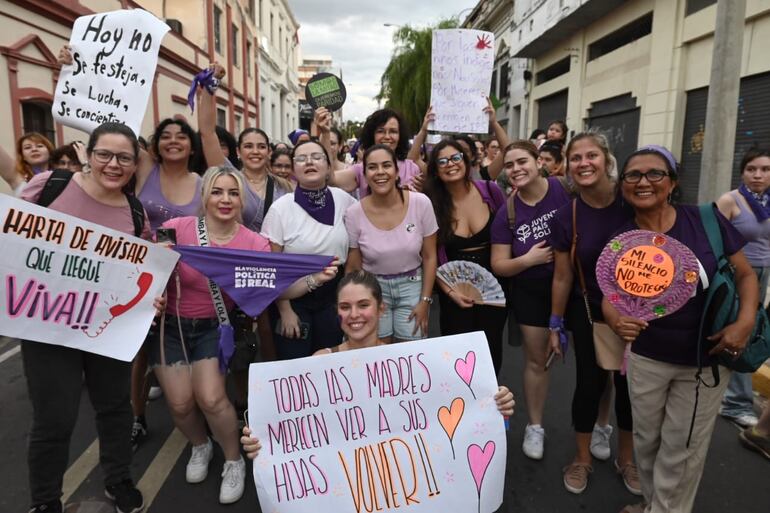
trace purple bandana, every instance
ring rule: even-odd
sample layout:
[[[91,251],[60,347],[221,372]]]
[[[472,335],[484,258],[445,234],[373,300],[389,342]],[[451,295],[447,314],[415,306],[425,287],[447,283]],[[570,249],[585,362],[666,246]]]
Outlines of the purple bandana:
[[[249,316],[257,316],[287,288],[300,278],[323,270],[334,258],[330,256],[274,253],[206,246],[205,247],[176,245],[171,248],[180,253],[182,261],[197,270],[215,283]]]
[[[301,187],[297,186],[294,193],[294,201],[314,219],[320,223],[332,226],[334,225],[334,216],[335,212],[333,196],[331,190],[327,187],[317,190],[308,190]]]
[[[651,151],[656,153],[662,157],[666,160],[668,164],[670,169],[674,172],[678,171],[677,170],[676,160],[671,152],[666,148],[662,146],[652,144],[643,146],[634,152],[634,154],[644,151]]]
[[[744,197],[751,208],[758,222],[762,222],[770,218],[770,196],[767,191],[760,193],[753,193],[744,183],[738,189],[741,195]]]
[[[205,87],[208,92],[213,95],[219,85],[219,81],[214,76],[214,70],[211,68],[207,68],[196,75],[193,79],[188,95],[188,104],[191,108],[191,111],[194,112],[195,100],[196,93],[199,86]]]

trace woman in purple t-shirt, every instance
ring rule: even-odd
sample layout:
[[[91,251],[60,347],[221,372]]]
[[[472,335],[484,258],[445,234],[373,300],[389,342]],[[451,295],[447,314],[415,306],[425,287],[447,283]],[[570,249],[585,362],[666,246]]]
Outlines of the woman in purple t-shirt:
[[[524,345],[524,389],[529,419],[525,432],[522,450],[529,458],[540,460],[543,456],[545,434],[542,424],[544,405],[548,390],[549,376],[546,367],[549,350],[549,318],[551,307],[551,281],[553,274],[553,253],[549,242],[551,221],[558,208],[569,202],[569,193],[558,178],[546,178],[541,175],[537,163],[538,151],[530,141],[514,141],[503,150],[503,169],[516,193],[508,199],[508,207],[499,209],[492,226],[491,240],[492,244],[491,263],[493,269],[499,276],[514,277],[510,300],[514,317],[522,329]],[[515,217],[511,226],[510,209]]]
[[[707,281],[702,280],[692,298],[676,312],[649,322],[621,315],[607,300],[602,301],[605,318],[615,332],[632,346],[628,364],[628,379],[634,418],[634,442],[645,504],[627,508],[623,511],[670,512],[687,513],[692,510],[722,395],[727,385],[730,371],[720,366],[718,385],[697,388],[696,370],[699,358],[710,364],[710,356],[724,352],[735,357],[743,350],[753,329],[759,295],[756,276],[742,250],[745,242],[740,233],[716,210],[725,253],[735,270],[735,281],[741,300],[737,320],[708,338],[713,346],[707,355],[698,340],[700,321],[705,305]],[[620,178],[623,197],[634,209],[634,217],[619,232],[639,229],[662,233],[679,241],[693,251],[706,275],[710,277],[716,272],[717,264],[697,207],[671,204],[677,186],[678,166],[670,151],[660,146],[651,145],[639,149],[628,158]],[[694,428],[689,439],[691,422]]]
[[[364,171],[370,194],[347,209],[344,219],[349,238],[349,249],[346,271],[363,269],[376,275],[384,295],[385,309],[379,324],[379,338],[387,342],[420,339],[427,334],[429,313],[436,272],[436,233],[438,228],[430,200],[422,193],[401,190],[395,153],[387,145],[374,145],[366,150],[363,159]]]
[[[551,224],[551,244],[554,250],[554,270],[550,327],[551,348],[561,355],[560,336],[565,335],[563,318],[566,312],[573,338],[576,363],[576,384],[572,405],[572,418],[575,431],[577,451],[572,463],[565,468],[563,483],[569,492],[579,494],[585,490],[592,467],[592,457],[605,461],[611,457],[609,442],[613,429],[608,423],[609,412],[600,420],[599,410],[608,381],[608,372],[597,365],[592,328],[575,266],[578,262],[585,277],[586,296],[591,319],[602,320],[601,309],[602,294],[595,277],[595,263],[607,241],[630,216],[630,210],[623,207],[616,189],[617,166],[604,136],[586,131],[573,137],[567,147],[568,173],[578,192],[578,197],[574,200],[575,214],[573,214],[573,201],[558,210]],[[616,390],[615,399],[615,411],[619,430],[616,468],[628,490],[641,495],[636,468],[633,461],[632,419],[625,376],[615,371],[613,378]],[[572,261],[573,232],[575,235],[575,262]]]

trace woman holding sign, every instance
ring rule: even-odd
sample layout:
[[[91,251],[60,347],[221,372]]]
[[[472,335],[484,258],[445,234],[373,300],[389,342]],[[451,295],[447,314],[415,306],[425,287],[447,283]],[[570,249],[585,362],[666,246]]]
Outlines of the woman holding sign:
[[[695,375],[700,359],[706,368],[722,350],[732,355],[740,354],[753,330],[758,296],[757,278],[741,248],[745,245],[744,237],[719,213],[715,213],[726,255],[735,269],[735,281],[741,301],[737,320],[709,338],[715,346],[707,353],[700,354],[699,327],[707,293],[701,283],[697,284],[696,294],[677,310],[648,322],[620,314],[606,298],[602,305],[607,322],[618,335],[632,344],[628,364],[628,379],[634,418],[634,443],[645,504],[628,507],[623,511],[686,513],[691,511],[703,469],[721,398],[729,380],[729,369],[719,367],[720,383],[712,388],[703,386],[697,396]],[[674,238],[692,251],[707,276],[713,276],[718,267],[698,207],[672,204],[678,180],[678,165],[669,151],[663,147],[651,145],[639,149],[629,157],[620,176],[623,199],[634,208],[634,216],[617,233],[640,229],[659,233],[651,243],[658,245],[668,237]],[[692,279],[698,281],[698,272],[693,270]],[[691,421],[694,428],[689,439]]]
[[[401,190],[395,153],[389,146],[375,145],[366,150],[363,160],[364,172],[371,194],[349,208],[345,214],[345,224],[350,241],[346,270],[364,269],[375,274],[385,294],[386,309],[380,323],[379,338],[389,342],[419,339],[427,335],[429,314],[436,271],[436,232],[438,228],[430,200],[423,193]]]
[[[744,252],[758,277],[759,283],[760,302],[764,305],[770,272],[770,193],[770,150],[753,148],[744,155],[741,164],[741,173],[742,185],[737,189],[729,192],[720,197],[717,202],[720,211],[747,240]],[[733,372],[719,414],[744,428],[750,428],[756,425],[758,421],[753,408],[753,394],[751,373]]]
[[[32,512],[61,512],[62,479],[67,469],[70,439],[77,419],[83,384],[87,387],[96,416],[102,467],[105,478],[105,492],[120,512],[139,512],[143,507],[143,498],[131,480],[130,469],[132,453],[130,443],[131,410],[129,401],[130,363],[66,347],[23,340],[21,346],[29,393],[33,408],[33,420],[29,440],[28,459]],[[129,183],[137,169],[139,147],[135,134],[123,124],[106,123],[93,130],[87,145],[89,171],[70,175],[70,180],[52,201],[46,185],[52,173],[46,172],[33,177],[23,190],[22,198],[33,203],[41,203],[44,195],[49,208],[133,235],[149,238],[149,229],[145,212],[122,189]],[[162,307],[163,299],[156,298],[156,307]]]
[[[554,250],[554,273],[552,286],[551,313],[549,321],[551,349],[559,356],[566,347],[565,312],[573,336],[576,365],[576,384],[572,404],[572,419],[575,432],[577,451],[572,463],[565,467],[563,480],[565,488],[572,493],[581,494],[587,487],[594,457],[606,461],[611,455],[609,442],[612,431],[611,425],[598,425],[600,404],[608,381],[608,372],[597,364],[592,323],[603,319],[601,312],[602,292],[598,285],[594,270],[597,259],[607,241],[630,216],[630,210],[623,205],[616,186],[617,164],[604,137],[593,132],[584,132],[573,137],[567,147],[568,173],[578,193],[578,197],[558,210],[551,222],[551,245]],[[625,376],[616,371],[613,377],[616,390],[615,409],[619,430],[616,468],[628,490],[636,494],[641,493],[636,468],[633,461],[632,417]]]
[[[383,298],[383,293],[376,276],[366,271],[358,270],[347,274],[340,280],[337,292],[337,311],[346,339],[343,343],[317,351],[313,356],[321,356],[333,353],[374,347],[386,344],[378,336],[379,329],[378,325],[386,307]],[[505,417],[513,415],[515,402],[512,394],[506,386],[500,386],[494,398],[498,411]],[[244,427],[241,442],[248,458],[255,459],[261,448],[260,441],[251,436],[251,429]]]
[[[551,304],[551,281],[553,274],[553,252],[548,242],[551,218],[560,207],[570,201],[570,195],[562,181],[557,177],[545,178],[539,173],[537,148],[528,141],[517,141],[504,148],[504,170],[516,192],[508,199],[506,208],[499,208],[492,226],[492,245],[491,262],[493,270],[500,276],[513,277],[511,292],[512,313],[523,331],[524,367],[524,390],[529,418],[525,431],[522,449],[529,458],[538,460],[543,458],[545,433],[542,423],[544,406],[548,391],[549,319]]]

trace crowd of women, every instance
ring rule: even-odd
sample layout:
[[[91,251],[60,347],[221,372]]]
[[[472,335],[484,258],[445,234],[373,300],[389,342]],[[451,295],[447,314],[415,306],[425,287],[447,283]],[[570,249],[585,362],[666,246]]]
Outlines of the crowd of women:
[[[624,487],[643,502],[625,507],[624,512],[691,512],[724,389],[731,383],[722,414],[744,423],[743,442],[770,457],[769,412],[757,424],[745,376],[733,377],[722,367],[719,386],[701,389],[690,441],[687,437],[695,400],[695,367],[722,352],[740,354],[753,328],[752,306],[764,298],[770,267],[770,151],[752,149],[742,161],[743,186],[719,199],[715,213],[741,297],[739,318],[701,347],[697,333],[707,291],[702,283],[686,305],[671,315],[647,322],[621,315],[602,297],[594,265],[609,238],[634,228],[661,232],[691,248],[708,278],[717,267],[697,208],[677,203],[677,183],[682,170],[668,149],[652,145],[639,148],[621,166],[602,135],[589,132],[569,135],[567,126],[558,120],[528,139],[511,142],[487,105],[492,137],[485,142],[465,136],[446,137],[428,151],[423,145],[433,113],[430,109],[410,148],[408,129],[398,112],[380,109],[367,118],[360,135],[360,161],[350,166],[340,152],[345,142],[325,109],[316,111],[313,134],[292,132],[293,148],[272,142],[259,128],[247,128],[236,137],[215,125],[215,98],[201,87],[197,101],[198,133],[181,117],[161,121],[144,148],[129,128],[107,123],[93,131],[86,146],[78,143],[55,151],[44,136],[28,133],[18,141],[15,161],[0,149],[0,172],[19,197],[37,203],[46,184],[62,167],[74,173],[48,207],[144,238],[174,235],[176,244],[336,256],[324,271],[300,279],[256,319],[247,318],[225,294],[223,301],[236,331],[236,352],[225,375],[218,363],[219,320],[207,278],[181,262],[169,283],[167,297],[155,298],[160,315],[132,364],[64,347],[22,341],[22,352],[33,412],[28,457],[32,511],[61,512],[62,484],[83,378],[94,406],[106,492],[121,513],[142,511],[143,501],[130,476],[131,453],[148,427],[144,416],[149,368],[162,389],[175,424],[193,446],[185,475],[190,484],[206,480],[216,441],[224,455],[219,502],[234,503],[243,495],[246,470],[239,443],[237,412],[245,407],[247,367],[255,360],[290,359],[425,338],[434,297],[438,297],[440,333],[445,335],[484,331],[497,374],[503,367],[503,327],[518,323],[523,337],[523,394],[527,423],[522,439],[523,454],[536,461],[544,457],[546,428],[544,424],[550,360],[572,348],[577,372],[571,410],[576,452],[562,474],[565,489],[578,495],[587,488],[594,461],[611,459],[610,402],[614,391],[617,449],[613,464]],[[506,293],[508,308],[485,305],[437,277],[437,266],[454,261],[472,262],[492,273]],[[605,370],[597,361],[592,324],[603,320],[631,346],[627,374]],[[502,386],[494,398],[502,414],[513,414],[513,395]],[[260,446],[245,427],[240,441],[250,457],[256,457]],[[228,375],[236,386],[232,400],[225,391]],[[71,59],[65,47],[60,59]]]

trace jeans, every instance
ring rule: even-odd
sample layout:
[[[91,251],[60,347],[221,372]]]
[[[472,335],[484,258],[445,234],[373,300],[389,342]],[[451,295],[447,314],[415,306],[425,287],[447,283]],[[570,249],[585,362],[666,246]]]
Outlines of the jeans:
[[[107,486],[129,479],[132,454],[130,439],[133,418],[130,405],[130,381],[131,363],[70,348],[31,341],[22,341],[21,348],[29,395],[33,410],[33,418],[29,438],[28,459],[31,502],[33,506],[59,500],[62,494],[63,477],[68,465],[70,440],[77,418],[84,375],[87,390],[96,415],[96,424],[100,448],[100,462]]]
[[[737,417],[747,414],[754,414],[753,404],[754,400],[753,396],[752,377],[752,373],[745,373],[733,372],[723,399],[720,413],[724,416],[729,417]],[[770,274],[770,268],[766,267],[753,267],[759,282],[760,303],[764,305],[765,298]]]
[[[383,300],[386,305],[385,311],[380,319],[378,336],[381,338],[393,336],[395,340],[403,341],[420,339],[426,336],[419,329],[413,334],[415,319],[409,320],[412,311],[421,299],[422,284],[421,271],[413,276],[404,276],[388,278],[381,276],[377,276],[383,295]]]

